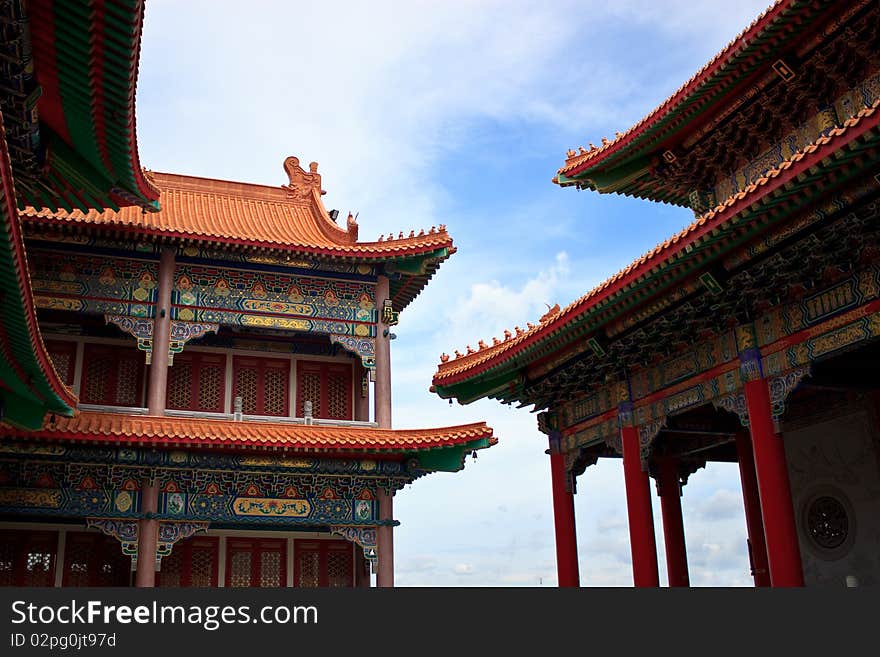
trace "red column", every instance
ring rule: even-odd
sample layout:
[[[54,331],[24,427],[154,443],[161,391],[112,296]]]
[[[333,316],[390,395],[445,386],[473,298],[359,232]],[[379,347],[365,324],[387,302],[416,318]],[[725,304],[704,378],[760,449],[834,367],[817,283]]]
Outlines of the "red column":
[[[661,506],[668,578],[669,587],[689,587],[689,577],[686,548],[681,505],[681,490],[678,463],[674,457],[666,456],[659,461],[659,479],[658,484]]]
[[[377,587],[394,587],[394,576],[393,527],[390,523],[378,526],[377,535],[378,569],[377,574]],[[393,517],[393,495],[380,490],[378,494],[380,520],[391,521]]]
[[[137,587],[155,587],[155,571],[158,542],[158,519],[139,519],[138,536],[138,556],[135,583]],[[146,514],[156,514],[158,506],[158,483],[144,480],[141,487],[141,511]]]
[[[766,539],[771,586],[804,586],[803,573],[784,447],[781,437],[776,434],[773,423],[768,385],[766,380],[762,378],[745,383],[745,392],[762,516]]]
[[[158,284],[156,310],[154,321],[151,362],[149,369],[149,381],[147,397],[148,414],[157,416],[164,415],[165,410],[169,356],[171,297],[175,264],[175,252],[173,248],[167,247],[161,251],[158,278]]]
[[[391,384],[390,327],[382,321],[382,311],[385,300],[389,298],[390,290],[390,283],[387,276],[379,275],[376,287],[376,305],[378,313],[377,332],[375,348],[375,373],[374,416],[379,428],[390,429],[392,425],[391,406]],[[385,335],[386,330],[389,334]]]
[[[756,587],[770,587],[770,578],[767,560],[767,552],[756,476],[751,441],[747,431],[739,431],[736,436],[736,443],[747,528],[750,562]]]
[[[642,470],[638,429],[632,426],[623,426],[621,432],[624,471],[634,580],[635,587],[659,587],[659,575],[653,521],[649,480],[648,474]]]
[[[558,432],[551,432],[549,440],[550,446],[549,452],[550,458],[554,516],[558,581],[559,587],[579,587],[579,574],[573,493],[569,475],[565,472],[564,457],[560,448],[560,436]]]

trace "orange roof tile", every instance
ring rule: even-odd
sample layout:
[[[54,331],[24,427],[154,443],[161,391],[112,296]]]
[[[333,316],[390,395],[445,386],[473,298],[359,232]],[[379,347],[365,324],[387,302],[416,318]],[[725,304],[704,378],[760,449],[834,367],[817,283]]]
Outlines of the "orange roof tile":
[[[525,348],[526,344],[545,339],[559,332],[566,324],[590,309],[601,301],[634,284],[664,264],[667,260],[734,217],[742,210],[748,207],[771,186],[775,188],[793,178],[804,169],[857,139],[868,130],[877,128],[880,123],[880,98],[844,122],[843,126],[832,129],[764,175],[746,189],[736,193],[671,237],[561,310],[557,305],[542,317],[537,325],[528,324],[527,331],[516,326],[515,333],[505,330],[503,341],[495,338],[490,346],[481,339],[477,350],[468,346],[465,354],[456,351],[454,360],[444,353],[433,379],[435,385],[450,385],[482,371],[487,367],[508,360]]]
[[[91,210],[87,212],[27,208],[21,213],[24,219],[39,222],[100,226],[179,238],[186,238],[363,259],[377,259],[425,253],[445,248],[453,250],[451,238],[443,226],[425,231],[369,242],[358,242],[358,224],[349,216],[347,231],[340,228],[329,216],[320,198],[323,193],[316,163],[311,163],[308,173],[300,167],[297,158],[290,157],[284,162],[290,183],[278,187],[147,171],[147,179],[160,190],[160,212],[145,213],[135,206],[112,210]]]
[[[439,428],[404,430],[386,430],[369,427],[307,425],[276,422],[241,421],[185,417],[129,415],[91,412],[82,412],[72,418],[59,418],[35,432],[20,432],[20,436],[150,444],[160,445],[227,447],[260,447],[283,448],[310,451],[329,451],[406,452],[463,445],[481,439],[489,439],[490,444],[496,444],[492,428],[482,423]]]

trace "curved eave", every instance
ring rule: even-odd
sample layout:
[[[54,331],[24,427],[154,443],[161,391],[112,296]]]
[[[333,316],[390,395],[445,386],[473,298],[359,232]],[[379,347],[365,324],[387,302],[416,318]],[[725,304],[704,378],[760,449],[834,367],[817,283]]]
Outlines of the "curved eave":
[[[72,415],[77,402],[75,395],[60,380],[48,356],[38,328],[19,217],[16,209],[15,192],[2,118],[0,116],[0,177],[2,181],[2,198],[0,202],[0,298],[3,310],[0,316],[0,375],[0,421],[26,429],[40,428],[46,413]]]
[[[562,187],[575,185],[603,190],[607,185],[601,183],[593,187],[597,178],[610,179],[624,174],[632,166],[647,167],[649,155],[680,138],[682,133],[693,129],[703,114],[720,112],[744,91],[743,85],[752,86],[759,84],[754,75],[762,76],[768,73],[765,69],[806,30],[810,29],[821,13],[855,11],[868,4],[867,0],[861,0],[851,5],[844,3],[810,3],[799,0],[780,0],[772,6],[668,99],[626,132],[599,148],[571,156],[559,170],[552,181]],[[639,196],[653,200],[662,200],[652,196]]]
[[[136,140],[135,97],[144,9],[143,0],[89,0],[85,2],[65,2],[58,0],[30,0],[27,4],[35,73],[41,92],[36,108],[40,118],[40,138],[44,151],[45,165],[41,184],[20,193],[19,207],[31,206],[69,209],[136,205],[149,212],[158,209],[159,191],[145,178],[140,166]]]
[[[465,452],[487,448],[497,443],[492,428],[483,423],[427,429],[403,429],[387,430],[370,427],[309,425],[278,422],[251,421],[237,422],[233,420],[150,416],[81,412],[75,417],[53,419],[34,432],[12,432],[7,435],[71,442],[177,448],[197,448],[229,450],[260,450],[264,449],[304,453],[405,458],[418,458],[426,470],[443,469],[452,457],[458,458]],[[431,462],[437,467],[426,467]]]
[[[512,392],[511,385],[515,386],[519,368],[530,361],[531,353],[577,327],[589,313],[615,303],[629,290],[670,263],[672,259],[706,239],[763,199],[788,187],[797,188],[796,181],[808,171],[824,163],[832,169],[842,159],[837,157],[844,149],[874,143],[880,138],[880,99],[845,122],[844,126],[836,128],[743,191],[738,193],[713,210],[704,214],[689,226],[543,323],[509,340],[465,355],[460,363],[458,359],[441,362],[433,379],[433,390],[443,398],[455,397],[464,403],[486,396],[495,396],[506,391]]]

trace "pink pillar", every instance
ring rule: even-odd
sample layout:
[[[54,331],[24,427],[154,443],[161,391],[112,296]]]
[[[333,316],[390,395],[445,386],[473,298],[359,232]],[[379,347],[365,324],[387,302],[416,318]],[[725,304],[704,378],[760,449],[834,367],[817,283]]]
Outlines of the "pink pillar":
[[[375,389],[374,410],[375,420],[379,428],[390,429],[392,425],[391,404],[391,382],[390,327],[382,321],[382,311],[385,300],[389,298],[390,289],[388,276],[380,275],[377,280],[376,291],[376,305],[378,313],[377,331],[375,351],[376,364],[375,373]],[[383,335],[387,331],[389,335]]]
[[[550,456],[557,566],[559,587],[579,587],[579,573],[573,492],[569,483],[570,475],[565,472],[564,457],[560,448],[560,434],[554,430],[549,437],[550,448],[549,452]]]
[[[659,459],[659,470],[658,487],[660,497],[667,565],[668,583],[670,587],[689,587],[689,577],[685,538],[681,505],[681,489],[677,458],[666,456]]]
[[[394,587],[393,525],[389,524],[378,525],[377,536],[378,568],[377,577],[377,587]],[[378,496],[380,520],[389,522],[393,520],[393,495],[380,490]]]
[[[139,520],[138,533],[138,556],[135,582],[137,587],[155,587],[155,570],[158,542],[158,520],[152,518]],[[144,514],[156,514],[158,506],[158,483],[144,480],[141,486],[141,509]]]
[[[633,426],[622,426],[621,433],[627,505],[634,583],[635,587],[659,587],[659,575],[648,472],[642,471],[638,429]]]
[[[761,509],[750,436],[748,432],[743,430],[736,434],[736,444],[747,528],[750,562],[756,587],[770,587],[770,579],[763,523],[761,517]]]
[[[767,379],[759,378],[745,383],[745,395],[748,412],[753,452],[766,540],[771,583],[773,587],[804,586],[802,566],[784,447],[781,437],[776,433],[773,422]]]
[[[160,258],[156,313],[154,320],[153,340],[147,400],[148,414],[159,416],[164,415],[165,409],[169,358],[171,295],[173,284],[175,261],[175,250],[170,247],[164,247],[161,252]]]

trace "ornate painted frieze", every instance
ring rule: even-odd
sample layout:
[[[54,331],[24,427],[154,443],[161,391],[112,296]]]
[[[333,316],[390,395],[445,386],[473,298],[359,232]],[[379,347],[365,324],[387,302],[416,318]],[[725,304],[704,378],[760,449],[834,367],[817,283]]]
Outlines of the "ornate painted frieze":
[[[38,308],[67,310],[147,318],[153,316],[157,287],[157,265],[156,261],[115,258],[56,252],[36,249],[28,252],[28,259],[35,302]]]
[[[375,286],[369,282],[326,279],[249,270],[182,264],[176,268],[172,302],[172,317],[179,320],[203,322],[366,337],[374,336],[376,319]]]
[[[880,95],[880,74],[875,73],[863,82],[846,92],[833,103],[822,108],[804,123],[787,134],[782,139],[754,158],[743,167],[718,181],[714,189],[708,192],[705,206],[707,210],[744,190],[784,162],[792,159],[795,154],[803,152],[808,147],[866,107],[870,107]]]
[[[297,255],[227,251],[209,248],[201,248],[197,246],[186,246],[178,249],[178,261],[199,264],[219,265],[223,263],[247,263],[267,266],[291,273],[312,273],[313,275],[328,272],[347,274],[366,277],[376,277],[376,269],[372,265],[353,263],[344,263],[308,258]]]

